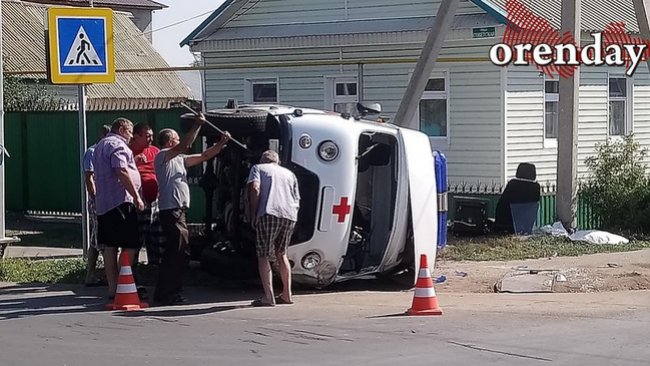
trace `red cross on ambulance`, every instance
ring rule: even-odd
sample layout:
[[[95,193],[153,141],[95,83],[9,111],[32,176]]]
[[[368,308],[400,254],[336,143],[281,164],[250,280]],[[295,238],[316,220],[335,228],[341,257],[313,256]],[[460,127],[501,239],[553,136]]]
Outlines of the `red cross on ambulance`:
[[[337,222],[340,223],[344,223],[347,215],[351,212],[351,207],[348,203],[348,197],[341,197],[340,202],[341,203],[333,205],[333,208],[332,213],[339,216],[338,217]]]

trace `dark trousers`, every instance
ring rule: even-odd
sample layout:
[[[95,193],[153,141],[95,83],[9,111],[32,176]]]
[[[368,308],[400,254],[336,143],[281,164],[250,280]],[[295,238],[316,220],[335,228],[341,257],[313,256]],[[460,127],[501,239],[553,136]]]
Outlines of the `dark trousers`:
[[[160,218],[163,234],[166,240],[164,252],[159,270],[158,279],[154,296],[155,301],[167,301],[172,299],[174,295],[178,294],[182,288],[182,281],[189,264],[190,255],[189,246],[189,232],[187,228],[186,215],[186,209],[160,210]]]

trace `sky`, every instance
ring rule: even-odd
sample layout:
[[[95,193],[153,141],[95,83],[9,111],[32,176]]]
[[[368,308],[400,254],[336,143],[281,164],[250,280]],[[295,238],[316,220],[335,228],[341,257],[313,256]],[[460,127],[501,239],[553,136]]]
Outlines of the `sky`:
[[[180,48],[179,43],[197,27],[204,20],[223,3],[223,0],[154,0],[157,2],[168,6],[168,8],[154,12],[152,24],[154,47],[171,66],[187,66],[192,63],[194,59],[187,46]],[[159,30],[159,29],[182,21],[185,21],[180,24]],[[202,16],[189,20],[187,20],[199,15]]]

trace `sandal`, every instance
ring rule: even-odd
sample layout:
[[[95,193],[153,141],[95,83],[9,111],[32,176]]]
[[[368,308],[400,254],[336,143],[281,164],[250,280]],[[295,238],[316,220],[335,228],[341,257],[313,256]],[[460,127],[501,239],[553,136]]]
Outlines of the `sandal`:
[[[288,301],[281,297],[282,296],[277,296],[275,299],[276,304],[287,305],[294,304],[294,302],[292,301]]]
[[[258,299],[253,301],[252,301],[250,305],[254,307],[274,307],[275,305],[275,304],[262,301],[262,299]]]

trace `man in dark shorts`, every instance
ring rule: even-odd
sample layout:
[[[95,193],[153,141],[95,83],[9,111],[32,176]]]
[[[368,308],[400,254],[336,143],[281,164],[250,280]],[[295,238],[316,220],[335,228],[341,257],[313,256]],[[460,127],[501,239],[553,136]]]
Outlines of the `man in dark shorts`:
[[[282,304],[292,304],[291,281],[291,270],[288,258],[286,253],[291,239],[298,215],[300,197],[297,178],[290,170],[280,166],[279,155],[274,151],[268,150],[263,153],[259,164],[252,167],[248,177],[250,204],[250,212],[253,217],[251,221],[256,226],[256,251],[258,259],[258,268],[264,291],[264,298],[253,301],[252,306],[273,306],[277,303]],[[283,287],[282,294],[276,298],[273,293],[271,264],[268,259],[274,254],[279,266],[280,275]]]
[[[105,247],[103,255],[110,299],[116,292],[119,269],[117,257],[119,248],[124,249],[132,261],[135,257],[135,252],[140,249],[137,212],[144,209],[143,201],[139,194],[141,184],[139,175],[132,152],[128,144],[133,135],[133,123],[125,118],[118,118],[113,122],[110,133],[96,145],[94,156],[96,195],[96,208],[98,224],[98,242]]]
[[[189,245],[189,233],[186,220],[186,212],[190,205],[190,194],[186,168],[200,164],[213,158],[222,150],[231,136],[227,131],[217,143],[200,154],[184,155],[189,150],[197,137],[200,129],[205,120],[203,115],[198,115],[192,127],[181,140],[177,132],[171,129],[164,129],[159,132],[158,142],[161,149],[154,161],[154,167],[159,187],[159,199],[160,220],[165,238],[165,248],[160,267],[154,297],[155,302],[160,305],[180,305],[188,302],[181,294],[182,288],[182,281],[190,260]]]

